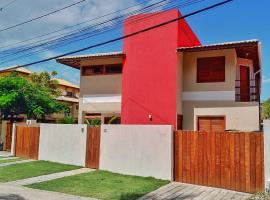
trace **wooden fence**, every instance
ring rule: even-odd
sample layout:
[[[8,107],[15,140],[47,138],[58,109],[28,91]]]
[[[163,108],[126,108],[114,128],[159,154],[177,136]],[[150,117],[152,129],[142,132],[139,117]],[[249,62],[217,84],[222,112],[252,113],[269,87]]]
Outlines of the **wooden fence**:
[[[231,132],[213,133],[205,132],[183,131],[176,131],[174,140],[175,150],[175,165],[174,169],[175,175],[175,181],[201,185],[217,187],[239,191],[253,193],[264,190],[264,176],[263,133]]]
[[[30,159],[34,159],[37,160],[38,158],[39,145],[40,131],[40,127],[27,126],[23,126],[19,125],[20,126],[16,126],[16,138],[15,155],[19,157]]]
[[[99,167],[100,147],[100,131],[101,133],[100,127],[88,127],[87,136],[86,157],[86,161],[85,166],[89,168],[91,168],[98,169]]]

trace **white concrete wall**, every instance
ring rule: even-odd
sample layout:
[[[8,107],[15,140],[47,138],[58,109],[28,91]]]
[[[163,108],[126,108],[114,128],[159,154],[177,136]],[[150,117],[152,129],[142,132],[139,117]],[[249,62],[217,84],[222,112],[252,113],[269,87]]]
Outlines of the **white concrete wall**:
[[[40,133],[39,156],[39,160],[44,160],[56,162],[81,166],[85,166],[86,148],[87,129],[87,125],[70,124],[64,125],[66,124],[40,124]]]
[[[270,119],[268,120],[264,120],[263,125],[264,123],[264,161],[265,179],[265,187],[269,192],[270,188],[270,144]]]
[[[100,169],[124,174],[142,176],[151,176],[157,178],[168,180],[172,180],[173,172],[173,153],[172,126],[166,125],[102,125],[101,130],[101,138],[100,161]]]

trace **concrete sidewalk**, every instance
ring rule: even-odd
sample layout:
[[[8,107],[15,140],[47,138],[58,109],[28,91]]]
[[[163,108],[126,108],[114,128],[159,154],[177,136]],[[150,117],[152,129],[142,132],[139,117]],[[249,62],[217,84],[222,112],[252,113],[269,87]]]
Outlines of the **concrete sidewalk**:
[[[17,186],[5,184],[0,184],[0,200],[94,200],[93,198],[89,198],[74,196],[56,192],[52,192],[39,190],[27,188],[21,186]]]
[[[162,199],[171,200],[224,200],[244,200],[248,199],[251,195],[246,193],[238,192],[230,190],[223,189],[203,186],[187,184],[181,183],[173,182],[171,183],[166,185],[162,187],[155,191],[151,192],[144,196],[138,199],[141,200],[164,200]]]
[[[11,156],[11,152],[4,151],[0,151],[0,157],[7,157]]]
[[[38,183],[48,181],[65,177],[79,174],[86,173],[93,171],[96,171],[93,169],[85,168],[81,168],[79,169],[73,170],[56,173],[34,177],[20,180],[18,180],[6,183],[6,184],[13,185],[18,185],[16,186],[23,185],[29,185],[34,183]]]
[[[0,167],[8,166],[18,164],[32,162],[36,160],[18,160],[20,161],[9,162],[0,164]]]

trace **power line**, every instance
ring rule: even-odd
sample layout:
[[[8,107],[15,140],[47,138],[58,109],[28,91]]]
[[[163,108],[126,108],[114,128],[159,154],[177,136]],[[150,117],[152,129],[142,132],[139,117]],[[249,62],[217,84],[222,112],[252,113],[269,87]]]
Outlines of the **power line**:
[[[4,9],[5,8],[6,8],[17,1],[18,0],[13,0],[8,3],[0,7],[0,8],[1,13]]]
[[[90,36],[88,34],[90,33],[88,33],[81,35],[77,36],[76,34],[71,38],[65,38],[66,36],[62,37],[64,38],[60,38],[61,40],[59,41],[68,41],[68,44],[92,37],[103,33],[109,31],[110,31],[110,29],[106,27],[105,28],[94,30]],[[36,45],[38,46],[31,47],[30,50],[36,48],[39,49],[42,47],[42,43],[41,45]],[[58,48],[59,46],[58,44],[51,44],[51,47]],[[136,14],[137,12],[136,10],[136,13],[132,12],[133,13],[127,13],[129,14],[122,17],[127,17],[129,15]],[[10,60],[4,61],[0,63],[1,64],[6,63],[4,62],[14,61],[14,59]],[[37,53],[45,50],[43,49],[39,50],[31,53]],[[30,53],[19,57],[26,57],[32,54]],[[79,37],[86,35],[88,37],[81,38]],[[49,41],[50,42],[46,42],[45,45],[47,44],[54,43]],[[150,16],[141,18],[140,16],[140,20],[144,18],[147,18],[151,16],[150,14]],[[117,27],[113,26],[113,30],[116,30],[116,28]],[[76,39],[72,41],[69,40],[73,38],[74,38]],[[11,55],[18,54],[13,52]],[[143,10],[149,6],[142,8],[142,10]],[[24,52],[26,50],[24,49],[20,52]],[[66,44],[62,45],[61,46],[65,46]],[[4,57],[0,57],[2,58],[6,57],[5,55]],[[74,36],[78,37],[79,38],[75,38],[76,37]],[[119,18],[121,17],[116,17]],[[57,38],[56,41],[58,40]],[[28,50],[29,50],[29,49],[25,49]],[[147,11],[146,9],[145,11]],[[156,12],[155,14],[157,14]],[[138,21],[137,19],[136,21]],[[72,33],[71,35],[73,35]]]
[[[58,44],[50,44],[54,42],[49,42],[45,43],[45,45],[47,44],[51,46],[49,47],[53,49],[68,45],[72,43],[92,37],[106,32],[110,31],[110,28],[105,27],[100,30],[95,30],[92,32],[88,33],[88,32],[81,35],[75,35],[78,33],[72,34],[70,34],[74,36],[70,38],[68,37],[69,35],[65,36],[55,40],[60,40],[60,42],[64,42],[67,41],[68,43],[60,45]],[[185,3],[179,5],[183,6],[186,6],[203,1],[204,0],[191,0],[190,2],[188,1]],[[15,59],[16,60],[22,57],[24,58],[29,56],[35,53],[40,53],[38,52],[46,51],[46,49],[43,49],[36,51],[25,55],[25,54]],[[150,15],[147,15],[147,17],[141,17],[137,20],[136,21],[142,20],[143,18],[147,18],[157,14],[159,13],[154,13]],[[42,46],[42,44],[30,48],[30,50],[36,48],[41,48]],[[14,59],[9,59],[11,60],[4,61],[0,63],[1,64],[6,63],[4,62],[14,61]],[[172,6],[174,7],[165,8],[167,9],[178,8],[178,6]],[[112,26],[113,30],[116,30],[117,26],[114,25]],[[28,49],[22,49],[21,52],[23,52]],[[10,54],[14,56],[14,52]],[[132,13],[130,14],[134,14],[136,13]],[[134,19],[133,22],[135,21]],[[81,37],[84,36],[86,37]],[[64,38],[67,37],[69,38]],[[70,40],[71,38],[71,42]]]
[[[93,25],[87,26],[87,27],[76,31],[76,30],[71,31],[72,34],[66,33],[62,34],[64,33],[54,36],[50,37],[49,39],[53,39],[48,41],[48,38],[43,39],[40,41],[38,41],[39,43],[42,41],[46,41],[44,43],[38,44],[35,42],[29,43],[35,45],[33,46],[28,46],[30,47],[25,46],[17,47],[6,50],[0,53],[5,54],[10,54],[14,55],[14,51],[11,50],[15,49],[16,50],[15,53],[16,54],[20,52],[24,52],[26,50],[31,50],[31,49],[43,46],[54,41],[57,42],[57,41],[66,37],[70,37],[70,36],[74,35],[74,37],[78,35],[75,35],[81,32],[84,32],[91,28],[98,28],[98,26],[101,26],[113,21],[117,21],[117,20],[128,16],[134,14],[140,13],[141,11],[161,3],[162,2],[169,1],[167,0],[163,0],[156,3],[152,4],[139,10],[136,10],[129,13],[125,14],[121,16],[118,16],[108,20],[102,21],[101,23],[99,22]],[[59,36],[64,36],[62,37]],[[95,19],[97,19],[96,17]],[[92,21],[91,19],[90,21]],[[6,57],[5,55],[4,57]],[[1,58],[3,58],[2,56]],[[58,36],[60,37],[57,37]],[[6,52],[8,53],[5,53]]]
[[[53,11],[43,15],[37,17],[14,25],[1,29],[0,28],[0,32],[6,31],[12,29],[16,27],[18,27],[25,24],[35,21],[48,16],[50,15],[66,9],[72,7],[85,1],[87,0],[81,0],[79,1],[74,3],[67,6]]]
[[[22,65],[17,66],[2,70],[2,71],[14,69],[22,67],[26,67],[37,64],[45,62],[59,58],[77,53],[87,50],[91,49],[108,44],[128,38],[145,32],[164,26],[169,24],[198,14],[215,8],[226,4],[231,2],[235,0],[227,0],[216,4],[206,7],[190,13],[162,23],[143,29],[126,35],[119,37],[100,43],[83,48],[73,51],[56,56],[55,56],[45,59],[29,63]]]
[[[13,46],[17,44],[23,43],[34,40],[34,39],[41,38],[45,36],[46,36],[59,32],[69,29],[70,29],[77,26],[93,21],[115,14],[128,9],[136,7],[145,3],[146,2],[142,2],[138,4],[136,4],[134,5],[111,13],[108,13],[102,16],[99,16],[95,18],[81,22],[77,24],[63,28],[55,30],[54,31],[43,34],[38,35],[28,39],[13,43],[5,45],[6,46],[0,46],[0,49],[5,48],[11,46]]]

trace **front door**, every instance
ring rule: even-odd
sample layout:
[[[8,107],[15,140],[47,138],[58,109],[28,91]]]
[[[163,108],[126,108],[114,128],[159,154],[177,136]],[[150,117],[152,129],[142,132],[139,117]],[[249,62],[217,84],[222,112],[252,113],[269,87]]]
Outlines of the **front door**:
[[[198,117],[198,131],[216,132],[224,132],[225,130],[225,117],[205,116],[200,116],[202,117]]]
[[[250,71],[249,67],[244,66],[240,66],[240,101],[243,102],[248,102],[250,99]]]

